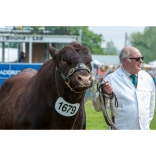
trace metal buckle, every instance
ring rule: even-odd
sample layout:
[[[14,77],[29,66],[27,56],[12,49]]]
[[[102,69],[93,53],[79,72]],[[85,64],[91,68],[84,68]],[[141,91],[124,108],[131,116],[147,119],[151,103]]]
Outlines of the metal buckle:
[[[70,84],[70,80],[69,77],[66,77],[66,81],[65,79],[66,84]]]
[[[73,74],[74,70],[74,68],[73,68],[69,71],[69,75]]]

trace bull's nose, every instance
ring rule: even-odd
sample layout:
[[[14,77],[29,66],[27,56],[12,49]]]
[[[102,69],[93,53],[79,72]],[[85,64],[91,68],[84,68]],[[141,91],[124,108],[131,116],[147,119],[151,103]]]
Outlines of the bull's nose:
[[[84,86],[87,87],[90,85],[92,78],[92,76],[91,75],[87,76],[77,75],[76,78],[77,81]]]

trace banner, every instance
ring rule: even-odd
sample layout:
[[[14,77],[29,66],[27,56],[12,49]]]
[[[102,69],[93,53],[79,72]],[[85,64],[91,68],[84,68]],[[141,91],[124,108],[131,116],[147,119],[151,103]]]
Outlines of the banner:
[[[21,71],[23,69],[31,68],[36,70],[38,71],[42,64],[0,64],[0,87],[4,81],[8,78],[15,75]]]

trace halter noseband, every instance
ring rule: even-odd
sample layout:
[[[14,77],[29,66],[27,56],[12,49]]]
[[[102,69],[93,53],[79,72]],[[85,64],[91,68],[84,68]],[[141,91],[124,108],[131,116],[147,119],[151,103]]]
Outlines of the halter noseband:
[[[75,67],[70,70],[66,76],[64,75],[58,67],[56,64],[56,72],[57,70],[62,77],[67,85],[71,90],[72,91],[73,91],[77,93],[81,93],[85,91],[85,90],[81,92],[78,92],[74,90],[74,89],[70,87],[70,77],[75,71],[83,69],[87,70],[90,74],[91,74],[90,70],[82,63],[80,63],[75,66],[77,67]]]

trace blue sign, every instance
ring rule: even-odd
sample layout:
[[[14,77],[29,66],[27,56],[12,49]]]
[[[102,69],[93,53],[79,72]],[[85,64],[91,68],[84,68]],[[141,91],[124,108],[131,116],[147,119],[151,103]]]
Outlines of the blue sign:
[[[10,69],[9,65],[10,66],[9,64],[0,64],[0,77],[3,77],[1,78],[5,77],[9,78],[8,73],[8,72]]]
[[[36,70],[38,71],[42,64],[0,64],[0,87],[2,83],[8,78],[15,75],[21,71],[23,69],[31,68]]]

